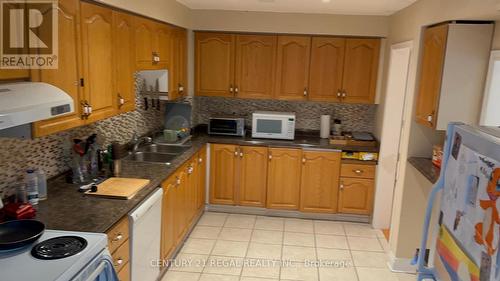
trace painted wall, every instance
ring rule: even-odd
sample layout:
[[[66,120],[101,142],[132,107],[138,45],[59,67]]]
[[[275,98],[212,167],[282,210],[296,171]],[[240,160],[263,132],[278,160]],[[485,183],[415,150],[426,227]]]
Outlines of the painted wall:
[[[408,165],[406,159],[410,156],[421,156],[430,157],[432,152],[432,145],[442,143],[444,139],[444,132],[437,132],[419,125],[413,121],[417,79],[419,66],[420,40],[422,28],[428,25],[449,20],[463,19],[500,20],[500,14],[497,9],[499,1],[495,0],[421,0],[391,16],[389,23],[389,31],[387,48],[396,43],[412,40],[414,48],[410,61],[409,80],[410,89],[408,95],[404,116],[405,122],[403,129],[403,135],[401,154],[401,169],[403,177],[399,180],[395,190],[395,196],[391,227],[391,250],[397,258],[412,258],[416,246],[420,241],[420,236],[406,236],[410,233],[421,233],[421,223],[407,224],[401,222],[414,220],[413,213],[423,214],[426,202],[425,196],[416,196],[409,189],[414,188],[414,184],[409,184],[412,179],[418,178],[417,171]],[[391,110],[382,106],[378,110],[377,127],[379,131],[382,126],[383,115],[385,110]],[[500,31],[496,29],[493,48],[500,48]],[[410,213],[404,202],[411,202],[413,207]],[[387,55],[384,68],[387,69],[389,58]],[[385,93],[385,85],[382,85],[382,93]],[[386,83],[387,77],[382,80]],[[381,99],[383,104],[384,95]],[[422,184],[418,185],[422,188]]]
[[[301,34],[317,34],[340,35],[372,36],[385,37],[388,33],[388,17],[382,16],[361,16],[339,15],[313,14],[283,13],[257,12],[229,11],[211,10],[192,10],[192,29],[197,30],[243,31],[250,32],[294,33]]]

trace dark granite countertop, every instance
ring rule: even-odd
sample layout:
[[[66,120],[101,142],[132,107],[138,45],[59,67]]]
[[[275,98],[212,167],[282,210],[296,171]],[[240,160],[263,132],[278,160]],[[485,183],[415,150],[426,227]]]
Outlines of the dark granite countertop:
[[[430,158],[420,157],[410,157],[407,161],[411,164],[421,173],[432,183],[436,183],[439,178],[440,173],[440,169],[433,164],[431,159]]]
[[[175,159],[170,165],[129,161],[123,160],[121,177],[140,178],[148,179],[152,181],[130,200],[108,199],[84,195],[78,192],[79,185],[66,183],[64,176],[57,177],[48,181],[48,199],[39,203],[37,215],[37,219],[45,223],[47,229],[75,231],[96,232],[104,233],[158,188],[161,184],[165,180],[206,143],[222,143],[244,145],[305,148],[306,149],[323,149],[357,151],[378,152],[379,147],[348,146],[330,145],[327,139],[321,139],[316,136],[299,136],[293,141],[251,139],[250,137],[239,137],[209,136],[204,133],[196,133],[191,140],[192,147]]]

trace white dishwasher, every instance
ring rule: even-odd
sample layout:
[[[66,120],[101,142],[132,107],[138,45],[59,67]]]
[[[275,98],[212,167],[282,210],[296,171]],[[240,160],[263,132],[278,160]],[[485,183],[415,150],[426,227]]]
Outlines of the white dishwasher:
[[[161,268],[155,265],[160,258],[161,220],[162,198],[163,191],[160,187],[142,203],[129,213],[131,240],[130,263],[131,261],[131,281],[154,281],[158,278]]]

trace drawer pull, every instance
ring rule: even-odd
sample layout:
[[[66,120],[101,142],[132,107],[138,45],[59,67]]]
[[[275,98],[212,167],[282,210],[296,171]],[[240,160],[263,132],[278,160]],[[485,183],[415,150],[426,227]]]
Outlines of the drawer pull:
[[[353,172],[357,174],[361,174],[365,171],[358,169],[354,169]]]
[[[123,237],[123,236],[120,232],[119,235],[118,233],[112,241],[115,242],[120,241]]]

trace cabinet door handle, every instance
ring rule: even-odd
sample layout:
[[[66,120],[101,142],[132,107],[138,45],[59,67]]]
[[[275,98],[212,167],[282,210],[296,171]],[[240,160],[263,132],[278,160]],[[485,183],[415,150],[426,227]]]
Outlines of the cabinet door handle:
[[[198,157],[198,163],[202,163],[203,161],[204,160],[200,157],[199,159]]]
[[[346,91],[344,89],[342,92],[342,98],[345,98],[347,95]]]
[[[176,177],[176,187],[180,186],[181,183],[181,179],[177,176]]]
[[[229,88],[229,92],[232,94],[234,91],[233,85],[231,84]]]
[[[342,97],[342,94],[340,88],[337,93],[337,97],[340,98]]]
[[[178,86],[178,92],[181,93],[185,90],[184,89],[183,85],[179,83]]]
[[[122,97],[120,93],[118,93],[118,97],[119,107],[120,108],[124,105],[125,101],[123,97]]]
[[[239,93],[239,89],[236,85],[234,90],[235,94],[236,95]]]
[[[122,258],[118,258],[115,263],[115,265],[114,263],[115,267],[119,266],[123,263],[123,259]]]
[[[235,157],[239,156],[238,155],[238,151],[236,149],[234,152]]]
[[[124,236],[120,233],[118,233],[112,241],[115,242],[120,241],[123,237]]]
[[[308,95],[308,91],[306,86],[304,89],[303,95],[306,96]]]
[[[270,159],[268,160],[272,160],[272,154],[269,154],[268,158]]]
[[[192,174],[194,170],[194,167],[191,165],[190,165],[187,170],[188,174]]]
[[[339,186],[339,187],[341,191],[344,190],[344,184],[341,182]]]
[[[305,164],[306,162],[306,158],[302,158],[302,163]]]
[[[357,174],[361,174],[365,171],[358,169],[354,169],[353,172]]]

